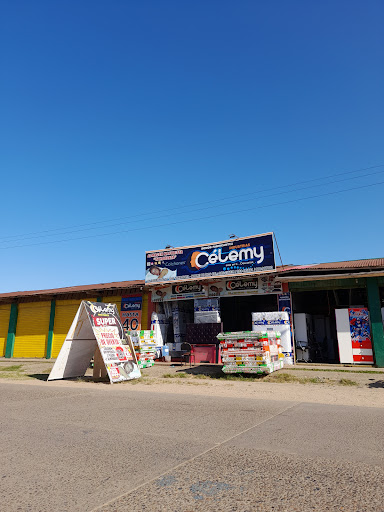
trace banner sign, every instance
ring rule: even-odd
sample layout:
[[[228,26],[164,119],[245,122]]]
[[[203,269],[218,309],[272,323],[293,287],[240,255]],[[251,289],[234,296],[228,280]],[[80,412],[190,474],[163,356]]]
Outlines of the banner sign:
[[[348,311],[349,316],[350,332],[353,360],[354,363],[360,363],[373,364],[374,360],[371,339],[371,334],[369,316],[369,312],[367,308],[349,308]]]
[[[290,342],[293,347],[292,338],[293,327],[292,322],[292,315],[291,296],[290,292],[285,292],[287,293],[282,293],[278,295],[278,308],[279,312],[288,313],[290,328],[289,333],[284,334],[285,337],[289,337]],[[290,360],[286,360],[286,363],[293,364],[293,355],[294,355],[292,350],[290,350],[291,354],[289,355],[292,359]],[[285,357],[288,357],[287,353]]]
[[[185,279],[195,279],[200,277],[221,276],[251,272],[260,272],[274,270],[275,264],[273,238],[273,233],[235,239],[198,246],[193,246],[146,252],[146,270],[145,281],[152,284]]]
[[[177,300],[181,300],[214,297],[227,297],[241,295],[281,294],[282,290],[282,283],[274,276],[260,276],[247,279],[239,279],[217,280],[214,284],[204,285],[189,283],[184,283],[180,285],[167,286],[157,290],[152,290],[152,302],[157,302]]]
[[[122,297],[121,306],[121,311],[120,316],[123,327],[125,331],[141,331],[142,295],[136,295],[134,296],[130,296]]]
[[[350,331],[352,343],[363,343],[368,342],[370,345],[371,341],[370,333],[369,314],[368,309],[362,308],[349,308],[349,313]]]
[[[115,304],[109,304],[98,302],[82,301],[56,361],[49,376],[48,380],[76,377],[84,375],[95,352],[99,348],[104,363],[111,383],[134,379],[141,376],[136,357],[130,338],[126,338],[119,316],[118,310]]]
[[[291,299],[290,292],[285,293],[279,294],[278,299],[278,310],[280,311],[284,311],[288,312],[288,313],[291,318]]]

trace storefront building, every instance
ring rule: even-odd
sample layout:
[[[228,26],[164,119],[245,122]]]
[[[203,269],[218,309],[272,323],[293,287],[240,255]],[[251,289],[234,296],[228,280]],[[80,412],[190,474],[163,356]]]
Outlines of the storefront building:
[[[217,333],[232,331],[271,330],[273,326],[284,334],[284,352],[288,360],[293,364],[293,354],[290,319],[290,298],[288,293],[288,285],[283,285],[279,278],[279,269],[275,265],[273,233],[233,239],[196,246],[191,246],[152,251],[147,252],[146,263],[146,285],[151,292],[151,299],[154,306],[152,324],[163,344],[169,344],[171,356],[175,358],[182,355],[183,345],[192,346],[197,362],[219,362],[220,354],[213,347],[218,344]]]
[[[217,343],[216,335],[221,332],[261,330],[254,328],[258,320],[263,322],[262,330],[266,330],[264,316],[258,318],[256,314],[272,313],[268,323],[272,325],[273,313],[287,311],[286,299],[290,305],[289,294],[283,292],[289,287],[282,284],[276,273],[262,275],[258,274],[248,277],[239,278],[215,279],[211,278],[160,286],[151,286],[151,299],[153,306],[152,325],[156,330],[156,323],[160,327],[162,342],[169,345],[171,357],[179,357],[185,343],[192,345],[213,345]],[[218,362],[218,357],[205,358],[200,362]],[[290,331],[289,314],[281,313],[287,318],[284,322]],[[282,330],[283,325],[279,324],[278,330]],[[292,352],[292,348],[288,348],[287,352]],[[195,354],[199,351],[195,346]]]
[[[126,330],[154,329],[159,346],[167,344],[175,360],[183,354],[185,343],[197,345],[196,362],[220,362],[216,335],[222,331],[226,332],[275,329],[283,332],[285,360],[295,357],[297,362],[335,364],[366,364],[384,367],[384,258],[294,266],[275,266],[273,240],[269,234],[203,245],[146,252],[146,279],[57,289],[0,294],[0,357],[15,358],[53,358],[57,357],[81,301],[86,300],[116,303]]]
[[[290,323],[290,339],[286,338],[284,352],[289,363],[290,350],[295,351],[296,362],[336,364],[368,364],[384,367],[384,258],[297,266],[292,265],[276,267],[272,233],[262,235],[196,246],[190,246],[147,252],[146,265],[146,286],[150,289],[154,310],[152,325],[157,326],[164,343],[168,343],[175,355],[183,349],[182,344],[213,343],[218,330],[231,331],[264,330],[273,325],[276,330],[285,330],[286,324]]]
[[[281,282],[288,285],[291,294],[296,352],[296,361],[301,362],[355,364],[373,364],[384,368],[384,258],[348,261],[296,267],[287,267],[280,275]]]
[[[104,301],[116,304],[123,320],[128,327],[149,328],[148,321],[148,295],[143,289],[145,281],[126,281],[122,282],[54,289],[0,294],[0,357],[15,358],[56,358],[59,352],[82,300],[98,302]],[[129,308],[124,312],[125,307]]]

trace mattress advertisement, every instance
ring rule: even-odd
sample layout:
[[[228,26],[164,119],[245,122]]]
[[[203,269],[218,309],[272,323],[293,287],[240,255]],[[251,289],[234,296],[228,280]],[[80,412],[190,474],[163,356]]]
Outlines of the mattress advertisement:
[[[275,269],[275,263],[273,239],[273,232],[261,235],[234,239],[203,245],[176,248],[146,252],[146,270],[145,279],[146,283],[153,284],[188,279],[195,279],[202,277],[233,275],[242,273],[270,271]]]
[[[122,297],[120,318],[125,331],[136,331],[141,330],[142,295],[135,295],[133,296],[128,296]]]
[[[163,287],[152,291],[152,302],[193,299],[213,297],[223,297],[268,294],[281,294],[282,290],[282,283],[274,276],[268,275],[255,277],[246,279],[236,279],[218,280],[211,284],[185,283]]]

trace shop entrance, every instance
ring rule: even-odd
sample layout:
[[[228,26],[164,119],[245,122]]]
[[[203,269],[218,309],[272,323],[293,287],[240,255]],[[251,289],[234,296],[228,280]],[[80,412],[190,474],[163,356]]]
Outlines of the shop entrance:
[[[223,324],[223,328],[225,332],[242,331],[252,331],[252,312],[269,312],[278,310],[277,295],[270,294],[272,295],[260,295],[244,296],[224,297],[220,298],[220,303],[221,317]]]
[[[298,362],[306,362],[336,364],[340,362],[337,335],[335,310],[344,308],[357,307],[367,307],[367,297],[366,290],[362,288],[353,288],[351,289],[325,290],[300,292],[293,292],[292,297],[294,320],[294,326],[296,350],[296,358]]]

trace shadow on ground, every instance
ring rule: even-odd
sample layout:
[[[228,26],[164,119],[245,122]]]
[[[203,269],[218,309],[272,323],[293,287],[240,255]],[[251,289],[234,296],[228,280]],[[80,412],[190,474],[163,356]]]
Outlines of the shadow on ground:
[[[222,370],[222,365],[199,365],[195,366],[181,366],[179,370],[176,371],[176,376],[179,372],[193,376],[197,376],[209,378],[213,379],[228,380],[243,380],[250,379],[252,380],[265,378],[265,375],[251,374],[242,373],[236,374],[224,374]]]
[[[384,380],[382,380],[380,381],[372,382],[368,384],[368,387],[371,388],[384,388]]]
[[[47,381],[49,374],[46,373],[42,374],[36,373],[38,374],[29,374],[28,377],[43,381]]]
[[[84,382],[101,383],[110,384],[108,377],[104,378],[94,378],[91,376],[85,376],[81,377],[78,377],[66,378],[62,380],[77,382]],[[48,379],[49,374],[28,374],[28,377],[36,379],[42,381],[47,381]]]

